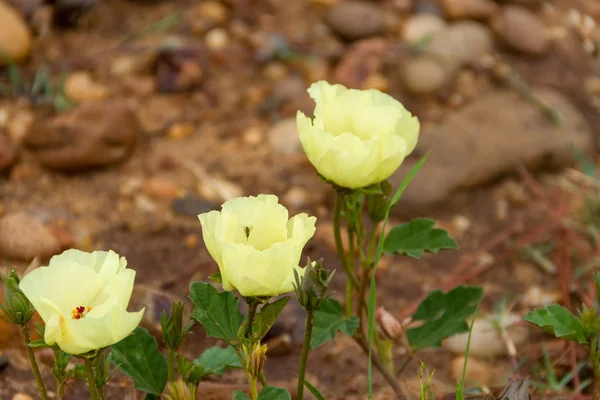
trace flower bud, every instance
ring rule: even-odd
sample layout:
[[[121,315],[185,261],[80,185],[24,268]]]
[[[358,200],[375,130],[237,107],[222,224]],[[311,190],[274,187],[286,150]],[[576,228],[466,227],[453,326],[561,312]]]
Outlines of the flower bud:
[[[368,208],[368,215],[370,219],[374,222],[380,222],[384,220],[386,214],[390,199],[391,189],[391,185],[386,181],[381,182],[381,193],[369,195],[367,204]]]
[[[188,322],[184,327],[183,322],[183,316],[184,304],[176,301],[172,306],[171,314],[167,317],[166,313],[163,311],[160,320],[164,342],[169,348],[174,349],[180,345],[193,324],[193,321]]]
[[[326,291],[334,273],[323,268],[323,261],[310,262],[309,259],[304,275],[301,280],[297,273],[295,277],[296,279],[295,290],[299,303],[307,310],[316,310],[324,299],[326,298]]]
[[[35,310],[19,287],[20,280],[15,270],[12,270],[10,274],[0,274],[0,277],[4,285],[4,305],[0,304],[1,316],[10,322],[15,324],[24,325],[29,322]]]
[[[403,332],[403,327],[401,323],[390,313],[382,307],[379,307],[376,312],[376,319],[382,331],[389,339],[394,341],[399,340]]]
[[[255,343],[253,349],[251,356],[250,356],[248,372],[253,376],[258,377],[263,370],[266,359],[267,345],[260,345],[260,343]]]

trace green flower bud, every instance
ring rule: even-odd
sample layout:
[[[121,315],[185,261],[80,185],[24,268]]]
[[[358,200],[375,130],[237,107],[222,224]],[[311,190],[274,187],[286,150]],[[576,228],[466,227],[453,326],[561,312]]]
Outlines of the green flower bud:
[[[194,323],[193,319],[184,326],[183,323],[183,316],[184,304],[176,301],[172,306],[172,310],[168,318],[164,310],[161,315],[160,322],[162,330],[163,338],[164,343],[171,349],[176,349],[182,342]]]
[[[381,193],[373,194],[368,195],[368,215],[370,219],[374,222],[380,222],[384,220],[387,209],[389,204],[391,192],[391,186],[388,181],[384,181],[380,183],[381,187]]]
[[[28,323],[32,317],[35,310],[19,287],[20,280],[15,270],[13,269],[10,274],[0,274],[0,277],[4,285],[4,304],[0,304],[0,316],[10,322],[15,324],[24,325]]]
[[[295,271],[296,277],[295,290],[299,303],[307,310],[315,311],[326,297],[326,292],[334,273],[323,268],[323,261],[311,262],[309,262],[305,269],[304,275],[301,280],[299,276]]]

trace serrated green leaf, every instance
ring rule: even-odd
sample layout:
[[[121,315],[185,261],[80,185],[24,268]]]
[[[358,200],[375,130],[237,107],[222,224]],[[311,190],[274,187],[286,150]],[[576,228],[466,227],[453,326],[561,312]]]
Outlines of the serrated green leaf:
[[[261,340],[266,335],[289,300],[289,295],[274,302],[268,303],[262,306],[259,313],[257,313],[253,322],[253,334],[258,336],[254,339]]]
[[[336,332],[340,331],[351,337],[359,324],[359,319],[355,316],[345,319],[341,304],[336,300],[332,298],[326,298],[322,303],[315,313],[314,320],[314,324],[311,342],[311,349],[315,349],[329,340],[334,339]]]
[[[111,346],[112,352],[112,362],[119,370],[133,380],[136,389],[150,394],[160,395],[166,386],[168,376],[167,363],[166,359],[158,350],[157,340],[145,329],[137,327],[132,334],[119,342]]]
[[[552,304],[542,309],[537,309],[525,315],[524,320],[533,324],[539,327],[558,338],[575,341],[582,344],[587,343],[585,335],[585,329],[581,321],[571,313],[568,309],[556,304]]]
[[[239,298],[235,297],[232,292],[223,292],[219,293],[212,285],[202,282],[193,282],[190,287],[190,298],[195,306],[191,317],[201,322],[208,336],[215,337],[226,341],[230,343],[237,341],[237,333],[244,319],[243,315],[239,312]]]
[[[471,286],[458,286],[447,293],[437,290],[432,292],[420,303],[416,312],[412,317],[413,320],[421,320],[425,323],[418,327],[407,330],[407,334],[410,345],[415,350],[427,347],[440,347],[442,339],[468,331],[469,327],[465,320],[475,312],[483,295],[483,288]]]
[[[237,390],[233,392],[232,400],[251,400],[249,396],[245,393],[239,390]]]
[[[325,400],[323,396],[318,390],[318,389],[311,384],[306,380],[305,379],[304,384],[317,400]]]
[[[287,389],[280,388],[272,386],[265,386],[262,390],[258,397],[258,400],[291,400],[291,395]]]
[[[222,374],[226,369],[235,368],[241,368],[241,365],[234,348],[231,345],[226,348],[220,348],[215,346],[205,350],[199,358],[193,361],[193,364],[202,365],[209,373]]]
[[[443,249],[459,249],[456,241],[449,236],[447,231],[438,228],[434,228],[436,221],[431,219],[423,218],[417,218],[407,223],[396,226],[389,232],[384,242],[384,251],[387,253],[394,253],[403,254],[417,259],[422,257],[425,252],[430,252],[437,253]]]

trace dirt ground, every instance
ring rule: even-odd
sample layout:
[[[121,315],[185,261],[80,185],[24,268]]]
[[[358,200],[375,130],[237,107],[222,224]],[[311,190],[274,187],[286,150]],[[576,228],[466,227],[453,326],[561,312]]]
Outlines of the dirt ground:
[[[202,26],[205,16],[198,2],[178,0],[161,2],[108,0],[99,2],[72,29],[55,28],[35,36],[30,57],[21,68],[30,77],[45,62],[55,77],[83,71],[106,90],[101,101],[123,101],[134,110],[140,124],[134,151],[127,160],[93,169],[75,168],[65,172],[43,166],[38,151],[16,140],[19,158],[0,179],[0,217],[21,211],[44,224],[63,248],[112,249],[124,256],[138,274],[131,308],[148,307],[143,324],[157,334],[158,314],[174,300],[185,300],[191,281],[205,280],[218,269],[202,244],[201,230],[196,214],[217,208],[226,195],[276,193],[292,213],[305,212],[318,217],[317,233],[306,248],[305,256],[315,259],[323,257],[328,268],[339,269],[326,229],[331,226],[332,192],[316,175],[287,128],[273,134],[276,122],[295,116],[297,108],[310,112],[312,105],[304,90],[313,80],[334,78],[336,67],[350,45],[321,29],[328,8],[337,1],[222,1],[227,16]],[[419,215],[434,218],[457,239],[461,250],[426,256],[420,261],[399,257],[387,257],[378,273],[378,302],[399,318],[408,316],[415,305],[432,289],[464,283],[482,285],[486,293],[481,309],[488,314],[505,297],[520,316],[532,308],[523,304],[523,296],[534,286],[549,296],[560,291],[564,281],[585,282],[587,271],[578,280],[558,273],[548,273],[522,255],[525,243],[549,220],[547,206],[538,191],[547,191],[551,201],[562,199],[561,189],[574,172],[566,169],[534,172],[529,183],[519,173],[495,178],[486,184],[464,188],[420,213],[394,217],[394,223]],[[531,84],[554,87],[571,100],[586,119],[596,138],[600,131],[600,114],[582,79],[597,72],[596,62],[572,41],[536,58],[501,49],[497,52]],[[341,336],[310,354],[309,379],[329,400],[366,398],[366,362],[361,350],[348,338]],[[270,338],[266,374],[271,384],[293,389],[299,359],[304,313],[292,304]],[[410,95],[394,72],[403,57],[390,56],[379,69],[377,85],[404,102],[426,124],[457,110],[448,87],[427,96]],[[10,400],[18,393],[38,397],[16,330],[0,325],[0,353],[8,357],[8,367],[0,367],[0,399]],[[540,343],[547,343],[557,364],[556,372],[563,375],[570,368],[561,345],[531,328],[528,339],[517,347],[519,371],[542,383],[546,373],[533,367],[541,361]],[[455,355],[441,348],[419,354],[429,369],[435,369],[434,388],[438,398],[455,390]],[[511,360],[503,356],[480,358],[477,374],[494,393],[507,383],[511,373]],[[246,381],[242,373],[234,371],[201,385],[199,399],[225,399]],[[389,43],[397,42],[401,25],[414,13],[400,1],[370,2],[384,9],[393,27],[380,36]],[[1,110],[25,110],[44,128],[47,107],[0,97]],[[117,375],[107,387],[108,399],[136,399],[130,382]],[[196,327],[185,343],[184,351],[191,356],[216,343]],[[560,213],[564,219],[579,219],[583,189],[576,185]],[[412,361],[401,380],[408,396],[418,398],[418,362]],[[174,14],[182,17],[172,26],[125,42],[130,35]],[[290,48],[300,49],[295,56],[277,56],[273,50],[280,35],[287,38]],[[114,72],[118,60],[128,60],[144,71],[123,77]],[[375,372],[375,390],[377,399],[394,398],[384,380]],[[38,353],[48,387],[53,388],[48,353]],[[561,13],[572,7],[587,8],[587,2],[551,1]],[[15,267],[22,273],[29,262],[0,257],[0,266]],[[67,391],[67,399],[86,399],[84,385],[76,384]],[[554,226],[534,242],[551,241],[564,244],[564,237],[554,237]],[[592,250],[572,236],[568,243],[581,245],[581,259],[593,259]],[[335,297],[343,294],[343,274],[336,274]],[[206,36],[215,27],[229,32],[224,44],[218,35]],[[580,283],[569,291],[576,306],[580,289],[588,287]],[[176,45],[172,51],[156,51],[166,39]],[[506,88],[496,80],[489,79],[488,92]],[[539,397],[566,396],[568,392],[538,392]],[[584,366],[580,375],[583,381],[590,372]],[[109,122],[101,119],[90,122],[103,126]],[[30,18],[30,25],[39,27],[39,20]],[[0,78],[6,81],[6,67]]]

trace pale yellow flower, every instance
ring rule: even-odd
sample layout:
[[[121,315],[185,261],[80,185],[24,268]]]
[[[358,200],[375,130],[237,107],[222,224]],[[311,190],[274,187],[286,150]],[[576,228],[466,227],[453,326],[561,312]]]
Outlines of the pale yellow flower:
[[[222,206],[222,211],[213,211],[199,215],[205,244],[210,254],[219,266],[224,290],[238,290],[242,296],[274,296],[294,290],[294,269],[303,276],[303,269],[298,266],[303,248],[307,242],[315,233],[315,217],[310,217],[306,214],[299,214],[288,220],[288,211],[283,205],[279,204],[277,196],[262,194],[256,197],[244,197],[228,200]]]
[[[406,156],[414,150],[418,139],[420,126],[418,119],[405,109],[402,104],[390,96],[374,89],[366,90],[348,89],[341,84],[331,85],[323,80],[311,85],[308,91],[316,103],[313,119],[308,118],[301,112],[297,112],[297,125],[301,142],[308,159],[322,176],[340,186],[354,189],[368,186],[385,180],[400,166]]]
[[[118,342],[130,334],[140,323],[144,310],[132,313],[126,311],[132,292],[136,271],[126,268],[126,259],[111,251],[97,251],[90,253],[74,250],[68,250],[51,259],[48,266],[35,269],[22,279],[19,286],[38,312],[45,323],[45,342],[50,345],[56,344],[65,352],[76,355],[103,348]]]

